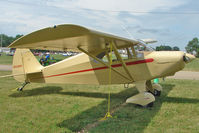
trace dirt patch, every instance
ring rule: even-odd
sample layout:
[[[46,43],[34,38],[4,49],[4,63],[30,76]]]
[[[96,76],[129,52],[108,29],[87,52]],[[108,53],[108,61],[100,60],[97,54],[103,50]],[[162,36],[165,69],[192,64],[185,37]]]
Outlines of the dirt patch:
[[[166,78],[179,79],[184,79],[195,80],[199,80],[199,72],[185,71],[178,71],[180,72],[175,72],[177,73],[173,76],[170,76]]]
[[[12,69],[12,65],[0,65],[0,71],[11,71]]]

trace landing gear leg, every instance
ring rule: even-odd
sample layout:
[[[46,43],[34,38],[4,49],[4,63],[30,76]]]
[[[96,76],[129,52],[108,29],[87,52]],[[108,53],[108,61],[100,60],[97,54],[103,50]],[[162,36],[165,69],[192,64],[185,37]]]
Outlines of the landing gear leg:
[[[154,91],[153,95],[154,93],[154,96],[160,96],[161,95],[162,87],[160,84],[155,84],[151,85],[153,86]]]
[[[151,80],[149,80],[146,82],[146,86],[149,93],[150,92],[155,96],[160,96],[161,94],[162,89],[161,85],[157,84],[153,84],[152,85]]]
[[[23,83],[21,87],[17,88],[17,91],[23,91],[23,88],[30,82],[27,82]]]
[[[160,96],[161,95],[161,91],[160,91],[156,89],[154,89],[154,94],[153,92],[154,96]]]

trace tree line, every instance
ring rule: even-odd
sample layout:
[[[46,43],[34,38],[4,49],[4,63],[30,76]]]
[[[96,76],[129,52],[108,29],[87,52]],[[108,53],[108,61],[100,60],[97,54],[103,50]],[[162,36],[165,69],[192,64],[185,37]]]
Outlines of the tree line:
[[[188,43],[186,47],[185,48],[187,52],[193,54],[198,57],[199,57],[199,39],[196,37],[194,38],[190,41]],[[1,42],[3,47],[7,47],[9,45],[14,41],[19,38],[23,36],[23,35],[18,34],[14,37],[5,35],[6,34],[0,34],[0,44]],[[175,46],[173,47],[166,45],[162,45],[158,46],[154,49],[157,51],[178,51],[180,50],[179,47]]]
[[[188,43],[186,47],[185,48],[187,52],[193,54],[197,57],[199,57],[199,39],[196,37],[194,38],[190,41]]]
[[[179,47],[175,46],[174,47],[163,45],[158,46],[156,47],[156,51],[180,51]]]
[[[14,41],[24,35],[17,34],[15,37],[4,35],[6,34],[0,34],[0,45],[2,42],[2,47],[7,47],[9,45]]]

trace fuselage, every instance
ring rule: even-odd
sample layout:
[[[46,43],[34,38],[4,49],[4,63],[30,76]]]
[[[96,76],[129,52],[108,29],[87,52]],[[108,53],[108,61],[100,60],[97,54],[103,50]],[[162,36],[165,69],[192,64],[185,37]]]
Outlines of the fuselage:
[[[109,84],[109,67],[105,66],[96,60],[83,53],[74,56],[66,59],[54,64],[42,68],[42,75],[33,78],[29,77],[29,81],[32,82],[56,83],[73,84]],[[117,73],[111,70],[111,84],[118,84],[131,83],[136,81],[147,80],[151,80],[151,79],[163,77],[175,74],[175,72],[184,69],[185,63],[183,60],[184,53],[179,51],[154,51],[150,52],[145,51],[137,53],[137,56],[129,59],[123,59],[133,79],[133,81],[128,80]],[[114,60],[112,63],[112,67],[120,73],[129,77],[123,67],[122,63],[118,60]],[[107,63],[109,62],[104,62]]]

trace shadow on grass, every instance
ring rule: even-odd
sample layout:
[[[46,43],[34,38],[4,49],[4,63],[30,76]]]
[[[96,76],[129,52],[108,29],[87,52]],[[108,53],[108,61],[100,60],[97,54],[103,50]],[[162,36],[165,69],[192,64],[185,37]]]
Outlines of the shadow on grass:
[[[41,87],[30,90],[25,90],[21,92],[16,92],[8,96],[12,97],[16,97],[14,98],[20,97],[24,97],[40,95],[53,94],[69,95],[76,96],[88,97],[99,98],[107,98],[108,93],[94,92],[79,92],[81,91],[76,92],[72,91],[73,92],[60,92],[64,89],[63,88],[56,86],[48,86],[44,87]],[[133,93],[137,93],[134,88],[133,92],[132,89],[133,88],[129,88],[124,91],[117,94],[111,94],[111,98],[115,98],[119,99],[128,98],[128,97],[133,95]]]
[[[16,92],[8,96],[12,97],[16,97],[14,98],[21,97],[25,97],[32,96],[41,95],[52,94],[56,94],[61,93],[59,92],[63,90],[63,88],[56,86],[47,86],[45,87],[41,87],[30,90],[25,90],[21,92]]]
[[[165,99],[164,97],[164,102],[178,103],[199,103],[199,99],[190,98],[186,98],[172,97],[166,97]]]
[[[129,104],[122,106],[126,99],[131,96],[137,93],[135,89],[131,88],[116,94],[111,95],[111,110],[118,108],[120,108],[113,113],[113,118],[99,123],[98,124],[95,128],[92,128],[88,131],[95,132],[143,132],[144,130],[150,122],[151,120],[159,110],[164,100],[161,100],[161,97],[162,97],[166,97],[169,92],[174,86],[174,85],[167,84],[163,84],[164,92],[163,90],[162,96],[156,98],[156,101],[153,108],[143,108],[132,105],[134,104]],[[89,125],[98,121],[101,117],[102,119],[107,110],[107,102],[106,100],[100,104],[81,113],[70,119],[67,119],[57,124],[58,127],[63,128],[67,128],[74,132],[77,132],[83,129]],[[65,93],[70,95],[85,96],[91,96],[90,94],[72,92],[68,93],[69,92]],[[107,95],[104,96],[107,97]]]
[[[156,98],[153,108],[143,108],[135,106],[132,104],[127,104],[123,106],[123,104],[127,98],[137,93],[136,88],[129,88],[125,90],[115,94],[111,94],[111,110],[116,110],[113,114],[113,118],[102,122],[99,122],[97,126],[93,128],[89,129],[89,131],[94,132],[116,132],[114,133],[121,132],[138,132],[140,133],[145,131],[143,130],[147,127],[151,120],[156,114],[160,110],[162,103],[166,102],[183,103],[198,103],[199,101],[198,99],[181,98],[173,97],[166,97],[170,91],[175,85],[169,84],[162,84],[164,89],[161,96]],[[96,122],[101,118],[103,118],[107,110],[107,102],[105,99],[101,104],[84,111],[72,118],[64,120],[56,125],[61,128],[67,128],[73,132],[77,132],[83,129],[89,125]],[[107,93],[87,92],[62,92],[62,87],[50,86],[44,87],[38,88],[31,90],[24,90],[23,93],[16,93],[9,95],[12,97],[23,97],[39,95],[54,94],[67,95],[87,97],[100,98],[107,98]]]

